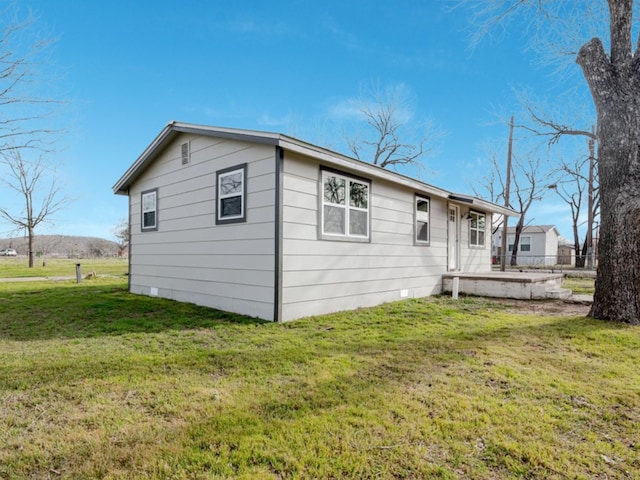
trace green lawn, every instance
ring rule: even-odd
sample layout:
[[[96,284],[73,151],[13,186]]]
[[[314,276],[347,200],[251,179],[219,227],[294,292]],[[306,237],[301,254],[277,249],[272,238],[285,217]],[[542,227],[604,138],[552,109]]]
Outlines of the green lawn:
[[[574,294],[584,294],[593,295],[595,291],[595,279],[590,277],[580,277],[575,276],[571,277],[565,277],[563,280],[563,287],[571,289]]]
[[[76,272],[76,264],[80,263],[83,276],[91,272],[95,272],[99,275],[122,275],[128,272],[128,260],[125,258],[103,258],[81,259],[36,258],[35,257],[34,268],[28,268],[28,259],[23,256],[19,257],[0,257],[0,278],[39,277],[48,277],[71,276],[75,278]]]
[[[266,323],[205,308],[126,293],[126,277],[70,282],[0,283],[0,479],[40,478],[277,479],[287,478],[618,479],[640,477],[640,328],[577,317],[550,317],[512,313],[514,307],[477,298],[456,301],[443,297],[397,302],[374,308],[280,324]]]

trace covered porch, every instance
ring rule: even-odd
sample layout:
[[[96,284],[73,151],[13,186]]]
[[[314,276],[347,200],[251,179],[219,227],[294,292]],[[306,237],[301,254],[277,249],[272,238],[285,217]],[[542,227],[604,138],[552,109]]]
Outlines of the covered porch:
[[[523,299],[562,299],[569,298],[572,293],[570,289],[562,288],[564,275],[560,273],[516,272],[500,272],[492,271],[474,273],[452,272],[443,275],[443,291],[450,292],[456,297],[458,292],[473,295],[489,297]]]

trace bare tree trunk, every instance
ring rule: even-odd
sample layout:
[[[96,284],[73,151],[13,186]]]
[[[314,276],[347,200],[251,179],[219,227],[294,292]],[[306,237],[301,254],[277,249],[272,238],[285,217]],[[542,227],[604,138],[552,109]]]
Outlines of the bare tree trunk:
[[[597,111],[599,139],[598,152],[601,202],[600,250],[603,254],[598,265],[594,300],[590,315],[595,318],[617,320],[640,325],[640,78],[637,73],[640,60],[638,51],[631,56],[631,0],[609,0],[611,19],[611,56],[607,56],[599,39],[593,39],[581,48],[577,61],[582,68],[592,94]]]
[[[575,263],[575,268],[583,268],[585,264],[585,248],[581,248],[578,231],[577,218],[573,224],[573,228],[574,246],[576,254]]]
[[[524,218],[522,215],[515,227],[514,236],[514,240],[511,258],[510,263],[511,266],[517,266],[518,262],[517,263],[518,248],[519,242],[524,225]]]
[[[34,241],[35,233],[33,228],[29,226],[28,231],[28,267],[33,269],[34,265]]]

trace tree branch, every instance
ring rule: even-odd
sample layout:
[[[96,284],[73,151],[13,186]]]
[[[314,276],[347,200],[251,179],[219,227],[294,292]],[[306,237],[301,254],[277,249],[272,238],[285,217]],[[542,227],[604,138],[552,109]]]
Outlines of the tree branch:
[[[619,70],[623,68],[631,56],[631,26],[632,18],[633,0],[608,0],[610,20],[611,62],[615,68]]]

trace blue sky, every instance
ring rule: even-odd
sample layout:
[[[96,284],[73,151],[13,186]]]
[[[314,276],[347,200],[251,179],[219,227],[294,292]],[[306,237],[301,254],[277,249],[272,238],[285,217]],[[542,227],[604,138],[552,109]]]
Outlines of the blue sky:
[[[468,12],[463,9],[448,11],[453,2],[407,0],[241,1],[187,0],[177,1],[21,0],[20,9],[32,8],[38,17],[37,28],[58,38],[48,58],[56,73],[56,92],[62,92],[69,105],[64,106],[62,122],[68,126],[55,156],[62,185],[74,202],[36,233],[112,237],[111,229],[127,215],[127,198],[113,195],[111,187],[166,124],[171,120],[285,133],[344,152],[343,136],[354,126],[344,107],[360,95],[363,85],[377,83],[383,87],[401,85],[411,92],[415,101],[410,122],[430,121],[445,134],[437,141],[420,174],[423,181],[457,192],[472,193],[470,185],[487,173],[486,145],[493,142],[501,156],[506,149],[508,126],[498,121],[497,111],[510,112],[517,110],[514,89],[527,88],[542,98],[551,98],[564,88],[549,68],[541,67],[517,25],[470,49]],[[567,206],[551,195],[531,213],[536,224],[556,224],[565,238],[571,235]],[[7,191],[0,192],[0,200],[7,201]]]

